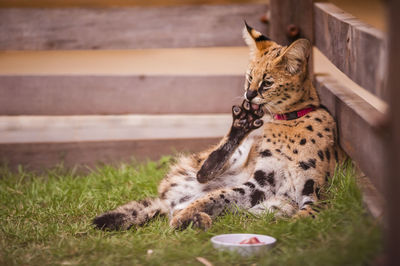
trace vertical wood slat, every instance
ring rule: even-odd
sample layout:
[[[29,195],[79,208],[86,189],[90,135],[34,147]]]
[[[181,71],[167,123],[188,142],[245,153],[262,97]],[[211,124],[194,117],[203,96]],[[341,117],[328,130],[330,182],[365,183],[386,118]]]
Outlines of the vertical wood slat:
[[[136,49],[219,46],[243,46],[244,44],[241,34],[244,19],[263,32],[267,30],[267,26],[260,21],[260,17],[267,12],[268,8],[266,4],[233,4],[229,5],[198,5],[163,7],[134,7],[112,8],[0,8],[0,50],[62,50],[115,49]]]
[[[316,3],[314,6],[314,14],[315,46],[338,68],[351,79],[362,87],[384,100],[388,99],[384,84],[385,74],[386,46],[384,34],[380,31],[338,8],[334,5],[329,3]]]
[[[292,39],[287,36],[288,25],[294,25],[300,28],[299,38],[304,38],[308,39],[313,44],[313,12],[312,8],[313,4],[313,0],[270,0],[270,10],[271,14],[270,21],[270,38],[278,43],[282,45],[287,45],[291,43]]]
[[[389,24],[389,30],[388,34],[389,38],[388,51],[388,80],[387,84],[389,93],[389,134],[390,136],[387,143],[387,156],[385,159],[387,168],[386,177],[386,199],[388,207],[386,221],[388,226],[386,228],[386,248],[387,258],[386,265],[391,266],[400,265],[400,203],[400,124],[400,77],[399,73],[400,65],[400,54],[399,50],[400,44],[400,37],[398,29],[398,25],[400,25],[400,18],[399,14],[400,8],[400,2],[395,0],[389,0],[388,2]]]
[[[306,38],[313,44],[314,40],[313,21],[313,0],[270,0],[270,38],[274,41],[281,45],[289,45],[294,39],[301,38]],[[288,37],[288,28],[291,24],[299,28],[299,35],[294,38]],[[311,52],[308,64],[308,71],[311,79],[313,74],[313,56]]]

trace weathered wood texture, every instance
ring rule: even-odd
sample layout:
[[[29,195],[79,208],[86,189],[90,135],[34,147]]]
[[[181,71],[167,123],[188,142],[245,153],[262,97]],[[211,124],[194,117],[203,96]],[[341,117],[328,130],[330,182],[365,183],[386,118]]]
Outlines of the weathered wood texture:
[[[11,7],[17,7],[21,8],[34,7],[55,8],[66,7],[97,7],[95,8],[104,7],[145,6],[168,6],[187,5],[210,4],[221,4],[244,3],[258,3],[267,2],[264,0],[197,0],[170,0],[166,1],[160,0],[112,0],[114,1],[106,0],[56,0],[58,1],[50,0],[37,0],[33,1],[29,0],[0,0],[0,8]]]
[[[399,32],[400,18],[399,14],[400,8],[400,1],[390,0],[388,2],[389,27],[388,36],[389,36],[388,51],[388,80],[387,84],[388,88],[390,110],[389,113],[389,137],[387,140],[387,155],[384,159],[386,163],[385,165],[386,173],[385,194],[388,206],[386,220],[388,227],[386,227],[386,248],[387,258],[386,265],[393,266],[400,265],[400,203],[400,177],[400,118],[400,77],[399,73],[400,65],[400,37]]]
[[[371,179],[367,176],[356,165],[356,178],[357,184],[360,189],[362,193],[362,197],[363,203],[366,208],[372,216],[378,220],[379,222],[383,222],[384,218],[385,208],[385,202],[382,191],[378,191],[376,187],[372,184]]]
[[[206,138],[202,139],[180,139],[148,140],[89,142],[49,143],[33,143],[11,144],[0,144],[0,162],[7,165],[12,170],[17,169],[18,165],[22,165],[28,169],[33,170],[44,170],[55,166],[61,163],[68,168],[78,166],[93,166],[99,163],[114,163],[129,162],[134,158],[135,160],[142,161],[147,159],[156,160],[165,155],[170,155],[179,152],[195,152],[203,150],[217,143],[219,139],[211,138]]]
[[[0,76],[0,115],[71,115],[94,114],[164,114],[178,113],[182,114],[197,113],[225,113],[242,98],[244,77],[240,76],[140,76],[78,76]]]
[[[279,44],[284,45],[288,45],[295,40],[299,38],[307,38],[312,44],[314,40],[313,21],[313,0],[270,0],[270,38]],[[308,71],[311,78],[313,74],[313,56],[311,52],[308,63]],[[290,26],[295,26],[299,31],[297,35],[290,35]]]
[[[383,190],[383,183],[385,163],[385,153],[384,140],[387,136],[381,126],[384,120],[384,115],[375,109],[368,103],[348,89],[327,76],[316,76],[315,80],[315,84],[323,105],[327,107],[330,112],[335,118],[337,122],[339,137],[339,142],[344,151],[356,162],[364,173],[371,178],[374,185],[381,191]]]
[[[267,5],[261,4],[238,4],[236,5],[204,5],[165,7],[85,8],[46,9],[24,8],[8,8],[0,9],[0,50],[51,50],[62,49],[66,50],[77,49],[138,49],[161,48],[223,46],[244,46],[240,30],[243,26],[243,19],[261,31],[267,31],[266,25],[260,21],[260,17],[267,12]]]
[[[316,3],[314,6],[314,13],[315,45],[329,60],[351,79],[362,87],[384,100],[389,99],[384,84],[386,64],[385,63],[385,38],[383,33],[369,25],[364,23],[330,3]]]
[[[107,116],[98,115],[80,116],[0,116],[0,143],[30,143],[53,142],[111,141],[118,140],[134,140],[196,138],[214,138],[224,136],[230,128],[232,121],[232,114],[220,115],[211,114],[213,115],[129,115]]]
[[[305,38],[309,40],[313,44],[313,9],[312,11],[313,4],[313,0],[270,0],[270,38],[278,43],[282,45],[287,45],[291,43],[294,39],[299,38]],[[298,27],[300,31],[298,36],[295,36],[295,38],[288,36],[288,28],[290,25],[294,25]]]

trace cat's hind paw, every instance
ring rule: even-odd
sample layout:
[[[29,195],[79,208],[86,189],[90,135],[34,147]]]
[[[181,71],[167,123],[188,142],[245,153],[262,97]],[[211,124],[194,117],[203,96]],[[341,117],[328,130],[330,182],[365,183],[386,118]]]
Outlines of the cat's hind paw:
[[[182,230],[186,229],[191,223],[193,227],[201,228],[200,229],[206,230],[211,227],[212,223],[212,221],[211,217],[207,214],[203,212],[199,212],[193,213],[189,212],[185,212],[185,210],[182,210],[182,211],[176,214],[172,219],[170,223],[170,226],[175,229]]]
[[[122,230],[127,229],[125,225],[126,225],[127,219],[128,218],[126,214],[118,212],[107,212],[98,216],[93,219],[93,224],[96,229],[99,229],[107,231],[120,230]]]

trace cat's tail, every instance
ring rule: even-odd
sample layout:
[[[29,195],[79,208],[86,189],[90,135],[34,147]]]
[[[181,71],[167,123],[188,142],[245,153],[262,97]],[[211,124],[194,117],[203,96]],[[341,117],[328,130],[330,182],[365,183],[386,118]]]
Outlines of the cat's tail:
[[[168,209],[159,198],[149,198],[139,201],[133,201],[126,204],[122,205],[111,211],[109,211],[98,216],[93,220],[93,224],[97,229],[108,230],[124,230],[128,229],[133,226],[140,226],[144,224],[151,219],[159,215],[168,214]]]

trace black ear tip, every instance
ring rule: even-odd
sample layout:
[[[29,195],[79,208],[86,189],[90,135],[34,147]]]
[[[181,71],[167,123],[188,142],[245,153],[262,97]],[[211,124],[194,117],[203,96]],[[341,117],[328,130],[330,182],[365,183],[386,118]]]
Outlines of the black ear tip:
[[[249,32],[252,30],[252,26],[251,28],[247,23],[245,19],[244,21],[245,25],[248,32]]]

